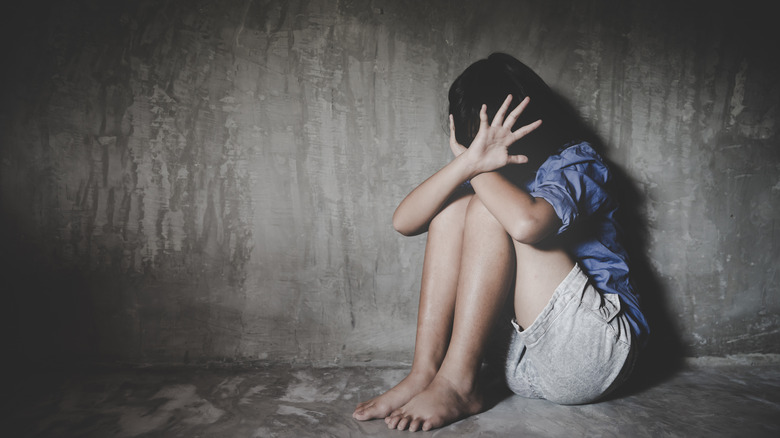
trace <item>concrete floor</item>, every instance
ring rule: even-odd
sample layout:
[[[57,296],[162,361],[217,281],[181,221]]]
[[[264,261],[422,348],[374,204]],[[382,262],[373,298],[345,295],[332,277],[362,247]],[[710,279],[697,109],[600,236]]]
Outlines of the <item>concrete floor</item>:
[[[248,437],[365,436],[398,437],[409,433],[387,430],[382,420],[358,423],[350,417],[354,405],[390,387],[405,375],[406,368],[296,368],[270,366],[247,369],[210,368],[146,369],[105,369],[88,372],[39,372],[5,382],[2,431],[13,431],[5,437]],[[529,400],[497,393],[497,404],[485,412],[436,431],[417,433],[426,436],[509,436],[556,437],[596,436],[603,437],[683,437],[702,436],[780,437],[780,361],[735,360],[701,360],[691,363],[661,383],[619,395],[608,401],[586,406],[559,406],[542,400]]]

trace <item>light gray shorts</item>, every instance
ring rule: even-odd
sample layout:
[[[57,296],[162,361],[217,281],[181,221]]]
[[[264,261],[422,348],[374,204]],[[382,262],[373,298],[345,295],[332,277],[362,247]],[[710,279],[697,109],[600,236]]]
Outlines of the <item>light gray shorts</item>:
[[[543,398],[559,404],[580,404],[592,402],[605,396],[628,378],[636,357],[636,348],[627,318],[622,311],[618,295],[598,293],[580,267],[576,265],[557,288],[546,306],[531,326],[522,331],[514,320],[514,329],[510,343],[505,369],[507,384],[512,391],[521,396],[532,398]]]

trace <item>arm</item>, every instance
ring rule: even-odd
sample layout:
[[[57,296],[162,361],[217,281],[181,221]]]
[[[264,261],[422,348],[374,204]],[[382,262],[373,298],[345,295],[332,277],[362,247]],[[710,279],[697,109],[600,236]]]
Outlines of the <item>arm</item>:
[[[487,122],[487,116],[484,105],[480,115],[480,130],[468,151],[456,142],[453,123],[450,124],[450,144],[454,153],[462,152],[461,156],[468,155],[476,169],[475,174],[471,179],[471,183],[478,197],[514,240],[530,244],[538,242],[560,226],[560,220],[551,205],[543,199],[535,198],[503,177],[496,170],[508,164],[519,164],[527,161],[526,157],[508,155],[506,148],[540,125],[541,121],[521,128],[513,133],[511,129],[520,114],[529,102],[527,98],[503,120],[511,99],[509,95],[489,126]]]
[[[521,243],[532,244],[537,243],[560,227],[561,222],[551,204],[541,198],[536,198],[507,180],[497,172],[487,172],[472,178],[471,183],[477,195],[486,207],[505,229],[512,239]]]
[[[414,235],[425,231],[430,221],[445,205],[460,184],[472,178],[472,186],[476,182],[475,191],[489,209],[499,220],[512,237],[516,237],[513,230],[517,227],[509,219],[519,211],[526,211],[528,201],[538,205],[545,204],[552,209],[546,202],[537,202],[527,194],[493,171],[509,164],[520,164],[528,161],[526,156],[512,156],[507,153],[507,148],[512,144],[538,127],[542,121],[538,121],[512,132],[511,128],[528,103],[527,98],[502,121],[512,97],[508,96],[493,121],[492,125],[487,124],[486,106],[480,113],[480,128],[471,148],[467,149],[455,141],[454,124],[450,116],[450,147],[456,158],[416,188],[398,205],[393,217],[393,225],[396,230],[405,235]],[[519,203],[508,209],[502,208],[515,201]],[[516,236],[526,238],[522,233]],[[526,232],[522,228],[518,233]],[[489,192],[496,189],[496,193]]]
[[[426,231],[428,224],[438,212],[442,209],[458,187],[465,181],[471,178],[474,174],[470,164],[465,156],[461,154],[444,167],[422,183],[404,198],[395,211],[393,217],[393,227],[402,234],[407,236],[416,235]]]

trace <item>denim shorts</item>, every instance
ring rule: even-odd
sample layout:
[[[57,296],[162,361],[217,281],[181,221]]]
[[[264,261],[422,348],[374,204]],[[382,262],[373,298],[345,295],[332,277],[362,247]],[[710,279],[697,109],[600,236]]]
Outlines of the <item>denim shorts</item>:
[[[549,302],[531,326],[522,331],[515,321],[505,366],[506,383],[515,394],[531,398],[543,398],[559,404],[580,404],[592,402],[604,397],[627,379],[633,367],[637,354],[629,323],[621,308],[619,297],[615,294],[602,294],[596,290],[580,267],[576,265],[556,289]]]

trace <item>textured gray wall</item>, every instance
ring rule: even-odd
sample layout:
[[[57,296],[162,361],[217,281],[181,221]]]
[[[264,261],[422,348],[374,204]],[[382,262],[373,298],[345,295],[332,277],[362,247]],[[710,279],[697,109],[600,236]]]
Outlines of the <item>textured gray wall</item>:
[[[146,0],[133,2],[85,1],[33,4],[8,14],[1,114],[2,252],[5,335],[13,350],[29,361],[67,358],[161,362],[257,359],[325,363],[410,360],[424,237],[403,238],[392,231],[390,216],[396,204],[416,184],[450,159],[445,131],[447,87],[466,65],[494,51],[510,52],[537,70],[584,118],[604,142],[606,153],[631,183],[639,279],[659,333],[676,333],[691,356],[780,351],[779,239],[780,177],[777,47],[767,42],[762,10],[704,2],[562,1],[383,1],[231,1]]]

